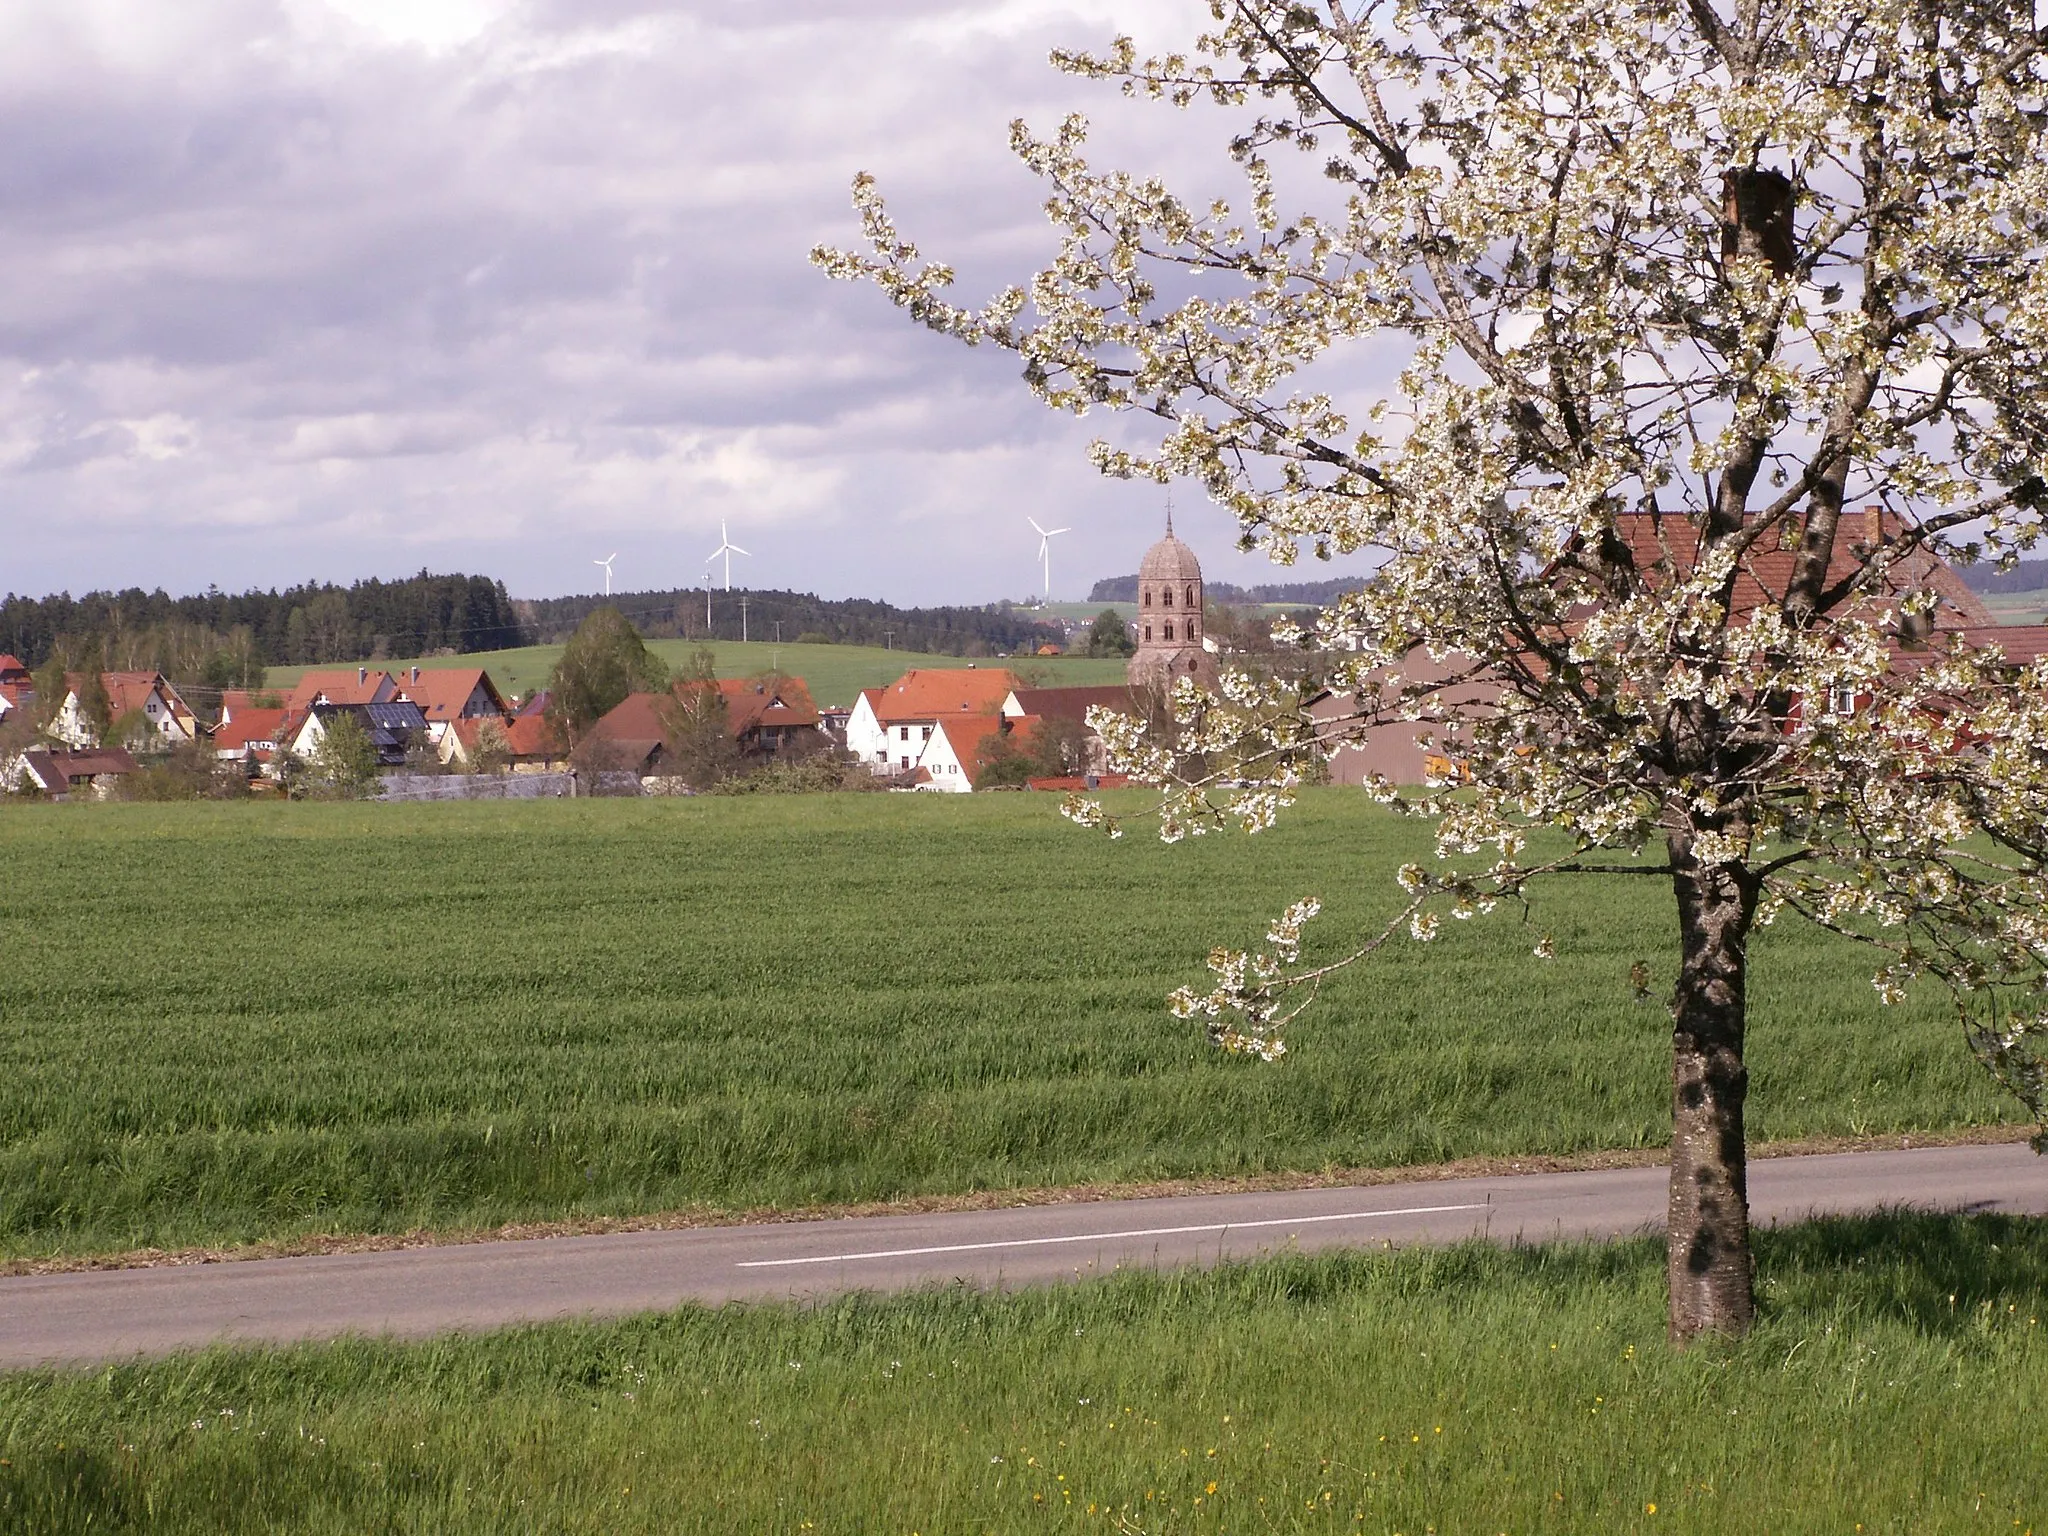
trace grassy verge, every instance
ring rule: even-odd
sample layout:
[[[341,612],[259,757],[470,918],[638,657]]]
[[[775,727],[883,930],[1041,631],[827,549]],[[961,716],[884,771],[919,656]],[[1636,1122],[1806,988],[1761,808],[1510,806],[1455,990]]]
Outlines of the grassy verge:
[[[1280,1259],[1206,1274],[1134,1275],[1000,1298],[955,1289],[884,1300],[857,1296],[809,1310],[735,1308],[405,1345],[367,1343],[195,1356],[86,1374],[0,1376],[0,1527],[10,1531],[857,1532],[1161,1532],[2008,1531],[2048,1529],[2037,1414],[2048,1380],[2048,1222],[1896,1216],[1816,1223],[1762,1235],[1765,1318],[1748,1342],[1675,1356],[1662,1345],[1661,1252],[1654,1244]]]

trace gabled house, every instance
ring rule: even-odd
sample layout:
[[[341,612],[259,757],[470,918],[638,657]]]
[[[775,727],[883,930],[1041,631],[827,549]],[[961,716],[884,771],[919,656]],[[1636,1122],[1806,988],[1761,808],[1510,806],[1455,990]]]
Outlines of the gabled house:
[[[1996,642],[2015,666],[2048,649],[2048,626],[1998,626],[1981,599],[1937,553],[1922,547],[1895,561],[1883,575],[1880,591],[1860,596],[1837,612],[1874,619],[1907,592],[1927,592],[1935,601],[1924,618],[1893,618],[1890,651],[1893,671],[1907,671],[1945,635],[1975,647]],[[1308,708],[1328,749],[1332,782],[1356,784],[1375,774],[1397,785],[1454,778],[1462,771],[1455,740],[1429,739],[1431,727],[1393,720],[1358,733],[1353,727],[1372,703],[1359,695],[1324,692]],[[1684,517],[1629,513],[1616,519],[1616,530],[1631,559],[1653,588],[1687,578],[1696,564],[1698,529]],[[1461,705],[1468,715],[1485,713],[1500,696],[1500,683],[1475,671],[1471,657],[1448,656],[1439,662],[1417,649],[1397,671],[1377,679],[1384,698],[1390,699],[1404,686],[1441,684],[1444,703]],[[1735,622],[1782,602],[1794,572],[1796,552],[1766,539],[1747,553],[1736,573],[1731,609]],[[1896,512],[1870,507],[1844,514],[1825,580],[1827,589],[1848,590],[1869,551],[1907,530],[1908,525]],[[1825,708],[1838,713],[1854,712],[1858,699],[1827,700]]]
[[[1101,776],[1106,770],[1107,750],[1101,736],[1086,724],[1089,710],[1097,708],[1142,718],[1146,715],[1150,702],[1147,690],[1125,685],[1054,688],[1016,688],[1007,695],[1002,708],[1003,715],[1014,719],[1028,716],[1065,723],[1080,730],[1083,761],[1073,765],[1081,775]]]
[[[851,753],[874,772],[884,774],[912,771],[941,720],[958,720],[974,716],[1000,716],[1006,699],[1019,683],[1007,670],[970,667],[955,669],[912,669],[891,685],[862,691],[848,722],[846,744]]]
[[[522,715],[500,722],[487,717],[457,718],[444,729],[438,748],[441,763],[466,771],[476,762],[483,732],[495,724],[501,733],[507,767],[512,773],[552,771],[568,767],[569,751],[544,715]]]
[[[18,711],[32,713],[35,699],[32,675],[29,668],[12,654],[0,654],[0,723]]]
[[[412,666],[397,676],[398,696],[416,703],[426,721],[430,737],[437,745],[442,742],[450,726],[458,721],[505,720],[513,714],[509,705],[484,668],[426,668]]]
[[[122,748],[61,749],[57,748],[33,748],[20,754],[0,770],[0,788],[10,793],[38,792],[57,800],[81,795],[104,799],[118,778],[137,771],[138,765],[131,754]]]
[[[120,745],[141,749],[164,749],[195,741],[201,733],[197,718],[162,673],[152,671],[101,672],[99,681],[108,701],[108,720],[126,732]],[[66,674],[66,696],[59,705],[48,728],[48,735],[73,747],[87,748],[100,745],[98,728],[88,716],[81,699],[87,676]]]
[[[295,715],[302,715],[316,704],[360,705],[388,703],[399,696],[397,681],[386,671],[357,666],[345,669],[318,669],[306,671],[285,697],[284,706]]]
[[[301,759],[312,757],[325,739],[330,723],[343,713],[354,717],[377,749],[380,763],[387,767],[402,766],[411,747],[426,742],[426,723],[417,706],[409,701],[394,699],[381,702],[353,704],[316,703],[297,721],[286,720],[291,733],[287,750]]]
[[[736,744],[745,756],[769,758],[822,745],[825,739],[820,728],[820,715],[802,678],[783,678],[774,682],[740,679],[721,680],[719,684]]]
[[[589,727],[579,746],[606,770],[628,772],[643,777],[659,773],[668,755],[666,746],[667,726],[663,717],[672,702],[672,695],[647,692],[631,694]]]
[[[950,793],[969,793],[979,787],[992,748],[1001,740],[1028,741],[1039,722],[1038,717],[980,714],[938,720],[913,769],[915,790]]]
[[[252,771],[266,768],[275,761],[278,740],[283,732],[288,712],[282,707],[260,708],[243,705],[230,711],[224,706],[222,722],[215,728],[212,738],[216,756],[223,761],[240,762]]]

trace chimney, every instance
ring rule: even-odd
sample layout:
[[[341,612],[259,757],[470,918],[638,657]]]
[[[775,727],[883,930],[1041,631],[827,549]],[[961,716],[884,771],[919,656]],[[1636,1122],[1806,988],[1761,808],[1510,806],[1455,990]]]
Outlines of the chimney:
[[[367,685],[367,667],[359,667],[359,686]]]
[[[411,681],[416,685],[420,678],[420,666],[414,665],[411,670]]]
[[[1882,507],[1875,505],[1862,508],[1864,524],[1863,536],[1867,547],[1874,551],[1884,539]]]

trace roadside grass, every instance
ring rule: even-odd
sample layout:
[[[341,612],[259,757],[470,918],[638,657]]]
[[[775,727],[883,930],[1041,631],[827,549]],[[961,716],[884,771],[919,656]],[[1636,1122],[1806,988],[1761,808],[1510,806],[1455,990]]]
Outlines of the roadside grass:
[[[1060,822],[1051,796],[834,796],[400,805],[27,806],[0,810],[0,1257],[15,1258],[702,1209],[725,1211],[1079,1183],[1243,1175],[1662,1145],[1668,1138],[1668,1015],[1632,998],[1626,974],[1642,958],[1662,991],[1675,970],[1662,883],[1621,877],[1570,884],[1538,909],[1561,958],[1533,959],[1535,929],[1505,910],[1333,978],[1274,1067],[1220,1057],[1163,1006],[1217,942],[1254,943],[1286,902],[1315,893],[1328,903],[1308,953],[1326,954],[1399,902],[1391,871],[1427,853],[1426,830],[1343,790],[1311,791],[1274,832],[1161,845],[1141,828],[1116,844]],[[1966,1051],[1939,997],[1881,1009],[1864,952],[1786,919],[1758,938],[1752,995],[1750,1133],[1760,1140],[1950,1129],[2016,1118]]]
[[[1747,1342],[1674,1353],[1664,1344],[1660,1243],[1283,1257],[1211,1272],[1136,1273],[996,1297],[958,1288],[794,1307],[725,1308],[404,1344],[371,1341],[189,1356],[88,1372],[0,1375],[0,1529],[45,1532],[1185,1532],[2012,1532],[2048,1531],[2039,1413],[2048,1380],[2048,1221],[1899,1214],[1808,1224],[1759,1234],[1764,1317]]]
[[[787,674],[802,677],[820,706],[851,706],[862,689],[891,683],[911,668],[1006,668],[1037,681],[1039,686],[1081,686],[1123,682],[1127,671],[1124,660],[1070,656],[1013,658],[993,657],[969,658],[865,646],[686,640],[653,640],[648,647],[672,667],[682,667],[700,647],[712,650],[720,677],[747,677],[778,666]],[[562,649],[559,644],[367,664],[396,674],[403,668],[483,667],[506,693],[526,694],[543,687]],[[307,667],[271,667],[265,675],[268,687],[289,690]]]

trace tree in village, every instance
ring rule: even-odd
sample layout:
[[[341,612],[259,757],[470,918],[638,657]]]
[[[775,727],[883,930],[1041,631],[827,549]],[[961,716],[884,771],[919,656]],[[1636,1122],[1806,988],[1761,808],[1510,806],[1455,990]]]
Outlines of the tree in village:
[[[740,753],[733,736],[727,700],[718,685],[714,654],[701,646],[673,681],[672,696],[659,713],[664,732],[665,765],[667,772],[697,788],[708,788],[736,775],[741,769]]]
[[[632,693],[660,690],[667,685],[667,668],[647,647],[637,631],[615,606],[607,604],[589,614],[570,638],[552,672],[547,686],[549,719],[563,739],[573,746],[587,729]]]
[[[1221,109],[1245,205],[1186,202],[1158,181],[1091,167],[1078,118],[1044,138],[1016,125],[1014,149],[1046,183],[1060,249],[1046,268],[977,311],[946,302],[951,273],[899,236],[871,179],[854,182],[868,251],[815,255],[835,275],[866,278],[938,332],[1019,352],[1027,385],[1054,409],[1148,414],[1159,426],[1144,448],[1094,447],[1110,475],[1197,479],[1275,559],[1377,550],[1377,576],[1322,614],[1312,640],[1345,654],[1334,679],[1361,700],[1350,728],[1416,721],[1453,743],[1468,785],[1389,800],[1436,819],[1438,865],[1402,868],[1403,915],[1319,966],[1299,958],[1309,900],[1278,918],[1262,951],[1216,953],[1214,986],[1175,997],[1222,1045],[1273,1057],[1311,982],[1398,937],[1532,898],[1538,876],[1608,869],[1670,889],[1676,918],[1668,1280],[1672,1338],[1746,1331],[1754,1315],[1744,1150],[1747,943],[1784,909],[1876,945],[1882,999],[1927,976],[1951,988],[1968,1041],[2040,1121],[2047,1114],[2048,662],[2021,667],[1942,610],[1939,551],[2008,563],[2037,538],[2048,490],[2048,37],[2029,5],[1961,0],[1524,0],[1214,0],[1215,27],[1190,52],[1143,59],[1129,41],[1054,62],[1142,97]],[[1121,759],[1164,783],[1162,834],[1270,825],[1316,745],[1288,687],[1226,675],[1219,697],[1178,684],[1177,727],[1215,776],[1186,778],[1157,734],[1099,722]],[[1403,345],[1399,380],[1375,384],[1357,342]]]
[[[364,799],[376,794],[382,765],[376,744],[353,712],[338,711],[326,719],[322,736],[307,760],[301,784],[304,793],[320,799]]]
[[[1127,657],[1135,651],[1135,645],[1130,636],[1128,623],[1113,609],[1103,609],[1093,620],[1086,637],[1086,655],[1093,657]]]

